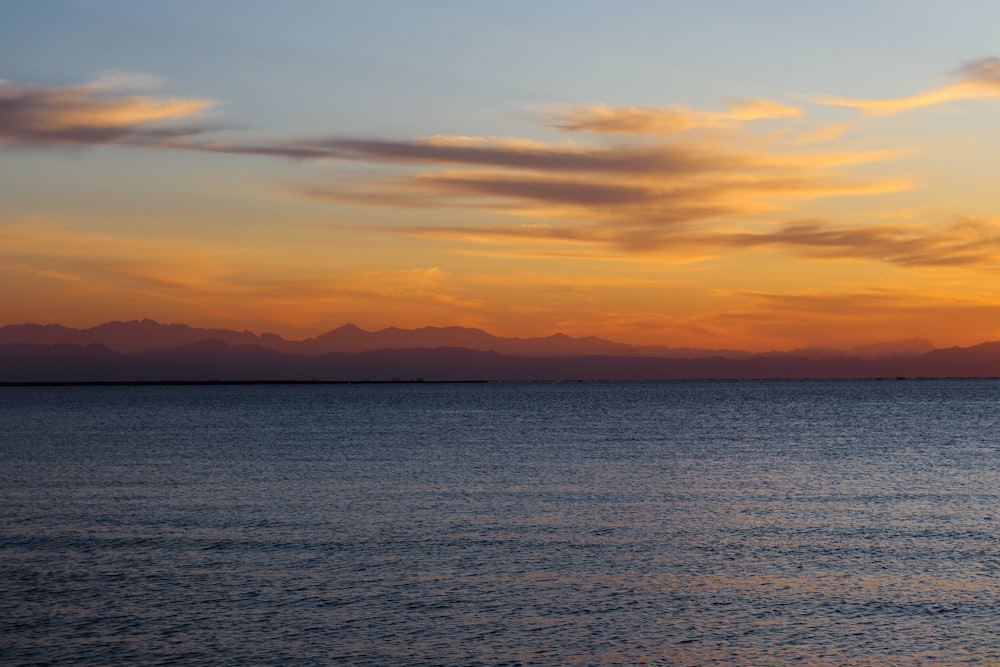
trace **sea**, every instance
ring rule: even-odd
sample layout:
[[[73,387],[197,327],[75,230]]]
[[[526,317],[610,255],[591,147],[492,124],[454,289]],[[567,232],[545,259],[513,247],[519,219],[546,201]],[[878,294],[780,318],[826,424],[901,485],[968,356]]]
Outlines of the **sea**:
[[[854,381],[610,382],[542,383],[0,387],[0,663],[4,665],[670,665],[998,665],[1000,656],[1000,380],[887,380]]]

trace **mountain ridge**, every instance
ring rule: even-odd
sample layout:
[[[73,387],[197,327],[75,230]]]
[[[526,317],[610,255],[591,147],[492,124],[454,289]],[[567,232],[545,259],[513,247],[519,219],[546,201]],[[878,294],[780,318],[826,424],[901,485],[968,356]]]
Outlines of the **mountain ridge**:
[[[743,350],[634,345],[612,341],[593,336],[573,337],[560,333],[542,337],[525,338],[496,336],[480,329],[456,326],[404,329],[392,327],[370,332],[349,322],[317,336],[300,340],[289,340],[276,334],[213,328],[198,328],[183,324],[163,324],[151,319],[125,321],[111,321],[86,329],[77,329],[57,324],[13,324],[0,327],[0,344],[19,343],[88,345],[95,342],[115,351],[131,354],[157,348],[170,348],[215,339],[232,346],[255,345],[283,353],[316,356],[335,352],[352,353],[390,349],[454,347],[525,357],[606,355],[610,356],[693,359],[719,355],[729,358],[749,358],[762,355]],[[904,340],[874,343],[843,350],[823,348],[806,348],[787,352],[777,351],[762,354],[776,356],[792,354],[813,359],[833,358],[846,355],[872,359],[923,354],[935,348],[925,339],[913,338]]]

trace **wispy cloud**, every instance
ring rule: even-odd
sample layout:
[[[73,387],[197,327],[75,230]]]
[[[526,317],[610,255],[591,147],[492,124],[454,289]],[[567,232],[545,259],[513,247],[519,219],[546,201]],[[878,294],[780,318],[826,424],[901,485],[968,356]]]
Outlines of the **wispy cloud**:
[[[830,123],[805,133],[797,138],[796,142],[800,144],[808,144],[832,140],[840,136],[849,130],[850,126],[844,123]]]
[[[404,165],[490,167],[525,170],[631,175],[646,174],[667,175],[739,167],[746,156],[690,145],[590,146],[467,137],[448,137],[440,136],[410,140],[362,139],[331,137],[257,143],[233,142],[208,142],[189,144],[190,148],[215,152],[306,159],[344,160]]]
[[[45,86],[0,80],[0,141],[32,145],[50,144],[91,145],[112,143],[149,145],[195,134],[204,129],[170,125],[165,123],[200,116],[215,103],[202,99],[185,99],[145,95],[123,94],[122,89],[155,84],[155,79],[143,76],[113,73],[88,84],[64,86]]]
[[[862,259],[904,266],[956,266],[986,268],[1000,259],[995,221],[966,220],[947,226],[877,224],[853,227],[813,220],[763,225],[759,216],[788,209],[794,202],[825,197],[897,192],[914,186],[906,178],[851,175],[852,166],[900,158],[900,153],[882,150],[823,150],[810,145],[835,138],[847,129],[845,125],[825,125],[808,134],[754,136],[742,127],[751,120],[799,118],[800,108],[765,99],[736,100],[724,111],[710,112],[681,107],[617,107],[595,106],[549,108],[535,120],[556,131],[593,135],[552,140],[439,134],[410,139],[318,137],[264,141],[239,138],[211,140],[196,135],[207,128],[176,127],[167,122],[202,117],[212,101],[126,94],[122,90],[158,85],[148,77],[113,73],[87,85],[51,87],[0,81],[0,140],[32,144],[167,146],[184,150],[264,157],[358,163],[386,168],[382,177],[347,181],[299,183],[290,187],[302,197],[342,204],[420,209],[470,209],[521,217],[509,224],[486,223],[461,226],[396,225],[392,232],[493,244],[532,243],[531,253],[544,246],[603,248],[633,255],[656,254],[687,262],[750,249],[767,249],[815,259]],[[849,101],[851,105],[886,113],[922,105],[930,99],[1000,95],[1000,59],[983,59],[964,66],[958,82],[922,96],[873,103]],[[691,129],[726,126],[726,132],[685,132]]]
[[[672,135],[696,129],[718,127],[755,120],[800,117],[802,112],[800,108],[765,99],[735,100],[728,110],[720,112],[703,111],[683,106],[658,107],[640,106],[617,107],[602,105],[595,105],[578,107],[554,106],[543,108],[536,120],[542,124],[561,131],[605,134]]]
[[[993,270],[1000,259],[1000,221],[993,219],[981,219],[964,217],[942,226],[888,225],[873,225],[861,227],[839,227],[820,221],[802,221],[787,223],[773,232],[752,234],[746,233],[720,237],[720,241],[728,245],[749,247],[778,246],[812,258],[875,260],[903,266],[962,266]]]
[[[194,151],[318,161],[356,162],[395,168],[396,176],[374,181],[295,186],[295,190],[310,198],[349,204],[428,208],[433,207],[479,209],[516,215],[584,222],[599,220],[615,229],[582,229],[585,236],[615,239],[617,246],[638,249],[661,234],[655,230],[715,218],[755,215],[776,209],[785,200],[900,190],[909,186],[901,179],[847,179],[837,171],[849,165],[895,157],[878,151],[801,152],[776,149],[773,144],[754,144],[730,133],[663,137],[686,128],[728,125],[734,129],[752,120],[798,117],[802,110],[766,99],[735,100],[724,112],[705,112],[686,108],[592,107],[564,108],[554,115],[536,120],[562,131],[584,131],[599,135],[584,141],[552,141],[439,134],[407,140],[381,138],[317,137],[263,141],[240,138],[221,140],[194,136],[207,128],[180,127],[163,122],[200,116],[212,105],[211,101],[122,94],[121,89],[157,85],[151,78],[114,72],[86,85],[56,87],[0,82],[0,139],[34,145],[46,144],[159,146]],[[651,134],[622,143],[600,135],[607,133]]]
[[[827,96],[809,97],[810,101],[826,105],[856,108],[870,115],[891,115],[926,107],[962,100],[995,98],[1000,96],[1000,59],[992,57],[968,62],[955,73],[955,80],[948,84],[913,96],[876,100],[866,100]]]
[[[333,139],[265,148],[269,154],[335,158],[418,169],[414,172],[367,182],[308,185],[298,189],[304,196],[338,203],[412,207],[472,208],[548,220],[572,220],[575,224],[547,226],[547,232],[561,238],[590,238],[637,250],[655,249],[663,244],[658,238],[669,239],[673,228],[698,221],[756,215],[777,209],[790,200],[892,192],[910,187],[908,180],[897,178],[846,178],[839,171],[853,164],[891,159],[897,154],[877,151],[804,152],[734,147],[713,136],[664,142],[575,144],[533,142],[523,145],[514,142],[461,137],[454,140],[439,136],[433,140],[398,141]],[[259,152],[260,146],[216,146],[211,150]],[[511,227],[516,234],[524,228]]]
[[[847,261],[876,261],[903,267],[959,267],[994,273],[1000,264],[1000,220],[963,217],[943,225],[906,225],[878,224],[862,226],[840,226],[824,220],[801,220],[766,226],[763,231],[742,231],[702,229],[664,229],[651,224],[626,226],[595,223],[567,226],[552,224],[411,228],[405,233],[433,238],[459,240],[476,243],[518,245],[526,255],[538,252],[537,248],[526,248],[523,244],[562,244],[570,242],[580,245],[579,257],[589,256],[585,246],[613,246],[630,253],[644,253],[658,259],[680,262],[700,261],[749,250],[768,250],[816,260]]]

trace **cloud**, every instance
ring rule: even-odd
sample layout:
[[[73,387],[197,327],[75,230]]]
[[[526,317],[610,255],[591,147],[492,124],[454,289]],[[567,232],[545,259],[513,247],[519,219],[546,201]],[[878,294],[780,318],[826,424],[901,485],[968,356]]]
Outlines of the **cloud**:
[[[728,110],[721,112],[702,111],[683,106],[661,107],[640,107],[636,106],[616,107],[601,105],[577,107],[553,106],[544,108],[536,120],[542,124],[554,129],[569,132],[585,132],[601,134],[670,135],[695,129],[725,126],[729,124],[755,120],[797,117],[801,115],[801,109],[765,99],[735,100]]]
[[[214,152],[306,159],[347,160],[401,165],[494,167],[507,169],[633,175],[645,174],[668,175],[740,167],[746,156],[687,144],[624,146],[584,146],[466,137],[438,137],[410,140],[358,139],[331,137],[263,143],[209,142],[190,144],[189,148]]]
[[[54,144],[86,145],[109,144],[152,145],[202,132],[199,128],[170,126],[163,123],[200,116],[214,104],[211,100],[170,98],[145,95],[127,95],[116,92],[123,87],[148,86],[156,81],[145,76],[114,73],[89,84],[65,86],[45,86],[0,80],[0,141],[31,145]]]
[[[841,123],[830,123],[822,126],[810,132],[805,133],[795,141],[800,144],[808,144],[831,140],[837,138],[850,129],[849,125]]]
[[[964,242],[955,230],[931,232],[884,225],[844,230],[822,222],[789,223],[764,231],[739,231],[737,220],[780,210],[793,201],[823,197],[897,192],[912,186],[899,178],[850,178],[842,170],[853,165],[896,158],[899,154],[886,151],[803,151],[794,140],[760,139],[736,132],[672,136],[677,128],[740,124],[754,120],[798,117],[802,110],[765,99],[736,100],[723,112],[701,112],[682,107],[564,107],[550,113],[544,122],[558,129],[599,135],[580,141],[540,141],[534,139],[437,134],[408,140],[327,136],[265,141],[209,140],[193,136],[202,130],[162,124],[203,115],[212,101],[123,94],[122,89],[157,85],[152,78],[113,72],[87,85],[51,87],[0,81],[0,138],[11,142],[153,146],[227,154],[360,163],[381,167],[385,177],[347,182],[298,184],[292,190],[309,199],[355,205],[476,210],[532,218],[542,224],[395,227],[396,232],[483,242],[592,245],[637,254],[659,253],[686,260],[717,256],[739,249],[771,247],[807,257],[875,259],[901,265],[982,265],[995,257],[991,243]],[[964,68],[966,80],[1000,89],[997,61],[978,61]],[[835,136],[843,126],[827,126],[811,139]],[[618,141],[603,134],[650,134]]]
[[[739,121],[791,118],[799,118],[802,114],[801,108],[765,99],[755,98],[734,100],[728,111],[718,115],[721,119]]]
[[[635,252],[652,252],[676,244],[680,233],[696,222],[756,215],[777,208],[776,200],[886,191],[901,188],[901,183],[824,184],[817,178],[783,174],[775,177],[754,177],[748,174],[743,181],[721,176],[714,179],[682,179],[674,188],[668,183],[587,180],[569,177],[488,172],[424,174],[397,181],[385,181],[362,188],[335,189],[311,188],[308,196],[339,203],[433,207],[462,207],[547,220],[545,224],[499,226],[433,227],[394,228],[398,232],[458,238],[468,241],[479,237],[488,242],[501,238],[599,243]]]
[[[959,75],[968,81],[989,89],[993,90],[995,94],[1000,94],[1000,58],[993,57],[989,57],[968,62],[960,68]]]
[[[623,248],[646,250],[660,248],[671,236],[667,229],[699,221],[757,215],[779,209],[789,200],[894,192],[912,187],[906,179],[846,179],[838,170],[851,165],[895,158],[898,154],[884,151],[782,152],[761,147],[742,148],[720,137],[620,144],[615,143],[565,144],[464,137],[437,136],[409,141],[363,140],[332,138],[260,145],[212,145],[207,150],[357,161],[404,169],[399,175],[374,180],[298,186],[294,189],[307,198],[345,204],[423,208],[466,208],[544,219],[573,220],[578,226],[598,220],[606,227],[588,225],[578,234],[554,224],[547,231],[562,238],[593,238]],[[464,237],[472,230],[460,230]]]
[[[856,108],[870,115],[880,116],[891,115],[930,106],[934,106],[954,101],[1000,97],[1000,59],[993,57],[968,62],[955,73],[956,80],[949,84],[912,96],[879,100],[866,100],[827,96],[809,97],[810,101],[825,105]]]
[[[1000,220],[963,217],[941,227],[891,225],[839,228],[820,221],[799,221],[786,224],[773,232],[754,234],[742,233],[720,238],[721,243],[736,247],[780,246],[807,257],[819,259],[856,259],[881,261],[901,266],[954,267],[971,267],[994,270],[1000,260]]]
[[[397,175],[372,181],[294,186],[294,190],[309,198],[351,204],[425,208],[433,207],[478,209],[515,215],[589,221],[600,220],[616,229],[586,228],[587,236],[612,239],[617,246],[633,248],[656,241],[656,229],[715,218],[755,215],[778,208],[783,200],[891,191],[909,187],[903,180],[849,180],[834,171],[847,165],[896,157],[884,152],[783,153],[728,133],[678,137],[655,136],[622,143],[599,137],[584,141],[542,141],[525,139],[438,134],[408,140],[327,136],[265,141],[243,139],[213,140],[193,136],[205,129],[179,127],[163,123],[200,116],[212,105],[211,101],[122,94],[122,88],[154,86],[158,81],[145,76],[111,73],[87,85],[56,87],[0,82],[0,139],[28,144],[126,145],[290,159],[364,163],[394,170]],[[801,110],[768,99],[735,100],[724,112],[701,112],[683,108],[595,107],[563,108],[562,119],[580,119],[580,128],[563,125],[560,129],[582,130],[592,121],[609,123],[607,132],[667,134],[665,125],[735,125],[756,119],[797,117]]]
[[[903,267],[956,267],[995,273],[1000,262],[1000,220],[962,217],[944,225],[900,225],[838,226],[824,220],[798,220],[770,226],[762,232],[665,227],[653,224],[606,224],[600,222],[574,225],[534,224],[503,226],[428,227],[412,228],[403,231],[414,236],[496,245],[508,245],[524,256],[546,256],[537,246],[571,243],[579,245],[577,257],[600,257],[587,251],[588,246],[611,246],[630,254],[645,254],[658,261],[685,262],[702,261],[754,249],[771,250],[813,260],[846,261],[876,261]],[[687,210],[685,218],[697,215],[697,211]]]

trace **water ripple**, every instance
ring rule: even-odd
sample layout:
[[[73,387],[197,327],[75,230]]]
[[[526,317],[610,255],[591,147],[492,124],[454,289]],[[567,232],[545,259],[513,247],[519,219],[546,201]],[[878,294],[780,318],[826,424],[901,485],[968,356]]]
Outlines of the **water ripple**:
[[[312,387],[174,387],[1,389],[0,398],[0,654],[5,665],[75,664],[614,665],[983,665],[1000,663],[1000,542],[996,540],[1000,454],[994,433],[997,381],[613,384],[609,383]]]

